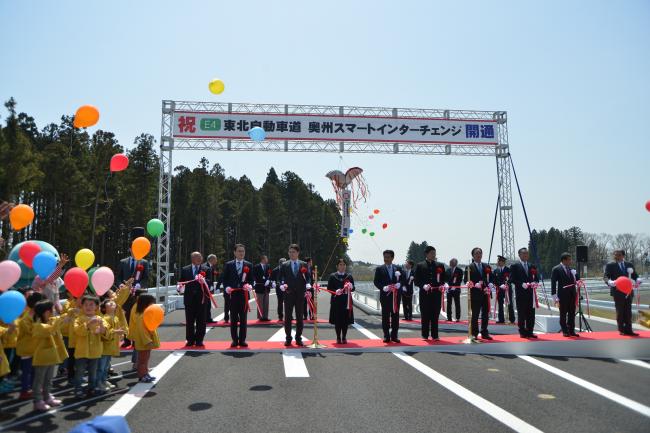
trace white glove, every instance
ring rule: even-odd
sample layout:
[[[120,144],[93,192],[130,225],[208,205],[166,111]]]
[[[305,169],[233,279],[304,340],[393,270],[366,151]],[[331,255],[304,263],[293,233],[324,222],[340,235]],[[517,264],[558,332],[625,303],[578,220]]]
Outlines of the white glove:
[[[522,288],[527,289],[529,288],[529,284],[527,283],[522,283]]]
[[[414,276],[411,276],[409,279],[410,282],[413,282],[414,280]]]
[[[499,286],[500,289],[505,290],[507,289],[505,288],[507,288],[505,284],[501,284],[503,285]]]
[[[401,282],[400,284],[399,282],[395,284],[395,286],[398,290],[401,286]]]
[[[482,281],[478,281],[480,282],[476,283],[474,287],[479,288],[477,289],[481,289],[483,287],[483,283]]]
[[[445,290],[449,290],[449,286],[450,287],[448,283],[445,283],[443,286]]]
[[[279,286],[281,287],[280,288],[283,292],[287,290],[288,287],[287,284],[283,284]]]
[[[272,288],[275,289],[276,287],[276,283],[274,280],[272,283]]]
[[[141,287],[140,283],[136,283],[134,286],[135,289],[141,289]]]
[[[177,292],[180,294],[184,294],[185,287],[183,286],[185,285],[178,285],[177,288]]]
[[[220,294],[221,292],[221,290],[219,289],[215,289],[215,294]]]
[[[248,284],[245,284],[243,287],[244,289],[249,291],[250,293],[253,289],[252,285]]]
[[[384,286],[383,289],[384,292],[388,293],[390,291],[390,287],[388,286]]]
[[[425,284],[423,287],[423,288],[425,291],[429,291],[431,289],[431,285],[429,284]]]
[[[637,278],[636,283],[637,287],[641,285],[642,284],[642,280],[641,278]]]
[[[310,289],[312,288],[311,284],[307,283],[305,287],[308,291]]]
[[[226,294],[230,295],[232,292],[232,288],[230,287],[226,287],[227,288],[225,290]]]
[[[491,289],[493,292],[495,289],[495,285],[493,283],[489,283],[488,285],[489,289]]]
[[[575,277],[577,275],[577,271],[575,269],[571,269],[571,274]]]
[[[614,281],[610,279],[611,280],[608,280],[607,284],[608,286],[613,288],[616,287],[615,281]]]
[[[343,294],[343,289],[337,289],[335,293],[336,293],[337,297],[338,296]]]
[[[555,303],[559,303],[559,298],[557,294],[556,294],[554,295],[553,296],[553,300]]]
[[[267,280],[264,285],[266,287],[268,287],[271,282],[271,280]]]
[[[403,288],[402,286],[402,291],[405,292],[407,292],[407,288],[405,285]]]
[[[631,267],[628,267],[627,270],[628,275],[632,274],[634,271],[635,270]]]

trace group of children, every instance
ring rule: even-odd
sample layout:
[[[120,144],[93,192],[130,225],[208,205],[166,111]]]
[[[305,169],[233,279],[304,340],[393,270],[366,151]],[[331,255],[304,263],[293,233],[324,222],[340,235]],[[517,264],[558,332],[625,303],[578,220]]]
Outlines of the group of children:
[[[78,398],[103,394],[116,386],[108,382],[112,356],[120,356],[121,341],[128,336],[134,343],[134,362],[140,382],[150,382],[156,379],[149,375],[148,363],[151,350],[160,346],[157,331],[150,331],[144,326],[143,317],[144,310],[155,302],[155,298],[144,291],[137,293],[136,305],[131,309],[128,325],[123,306],[131,294],[131,280],[114,292],[110,290],[100,298],[88,292],[78,298],[70,296],[58,315],[54,303],[39,292],[27,287],[20,290],[26,298],[26,308],[22,315],[12,323],[7,324],[0,321],[0,381],[0,393],[12,392],[20,379],[20,400],[34,399],[34,410],[46,411],[63,403],[52,394],[52,379],[58,372],[66,376],[74,388],[74,395]],[[84,376],[87,376],[87,391],[84,392]]]

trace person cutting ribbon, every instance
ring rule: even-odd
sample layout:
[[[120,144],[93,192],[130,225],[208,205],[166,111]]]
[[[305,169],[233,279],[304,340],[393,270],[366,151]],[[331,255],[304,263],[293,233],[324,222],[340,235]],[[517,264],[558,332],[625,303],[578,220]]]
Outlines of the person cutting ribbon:
[[[232,342],[230,347],[249,347],[246,342],[247,332],[247,314],[249,310],[249,298],[253,290],[253,285],[254,281],[252,271],[252,263],[244,259],[246,252],[244,244],[235,244],[234,249],[234,255],[235,259],[230,261],[225,264],[223,272],[223,285],[227,294],[230,295],[231,320],[230,327]]]
[[[382,314],[382,328],[384,336],[384,343],[394,342],[401,343],[398,337],[399,321],[399,308],[401,293],[403,291],[402,286],[401,276],[403,272],[400,266],[393,265],[394,255],[394,251],[386,249],[383,253],[384,265],[380,266],[375,269],[374,284],[379,291]]]

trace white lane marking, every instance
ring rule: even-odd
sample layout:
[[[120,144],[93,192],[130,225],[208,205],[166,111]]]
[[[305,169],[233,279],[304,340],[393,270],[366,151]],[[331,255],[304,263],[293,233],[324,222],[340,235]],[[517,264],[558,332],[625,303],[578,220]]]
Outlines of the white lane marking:
[[[162,378],[184,355],[187,351],[175,351],[170,354],[151,371],[151,375],[157,379],[150,383],[138,383],[133,387],[107,410],[104,415],[109,415],[126,416],[135,406]],[[217,322],[222,320],[226,314],[222,313],[212,320]],[[214,328],[207,328],[206,334],[212,330]],[[248,302],[254,302],[253,298]]]
[[[381,338],[377,336],[373,333],[357,323],[353,323],[353,327],[356,329],[369,339],[374,340],[381,340]]]
[[[640,360],[628,359],[620,359],[617,361],[623,362],[647,369],[650,369],[650,364],[646,362]]]
[[[457,383],[451,380],[419,361],[403,352],[392,352],[396,357],[422,373],[440,385],[444,387],[466,401],[508,427],[518,432],[534,433],[542,431],[527,423],[521,419],[483,398]],[[381,339],[373,333],[357,323],[353,326],[370,339]]]
[[[549,372],[565,379],[593,392],[602,396],[639,413],[647,417],[650,417],[650,407],[644,405],[621,395],[608,390],[600,386],[580,378],[541,361],[535,358],[525,355],[519,355],[518,357]]]
[[[286,377],[298,377],[300,378],[309,377],[309,373],[300,350],[293,349],[282,351],[282,356],[284,367]]]
[[[518,432],[542,432],[540,430],[505,410],[446,377],[419,361],[403,352],[394,352],[393,354],[397,357],[437,383],[455,394],[505,425]]]

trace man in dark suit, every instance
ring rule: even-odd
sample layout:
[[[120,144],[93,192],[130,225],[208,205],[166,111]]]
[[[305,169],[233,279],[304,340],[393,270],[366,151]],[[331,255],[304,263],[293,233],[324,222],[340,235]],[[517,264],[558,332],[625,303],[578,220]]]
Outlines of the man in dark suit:
[[[216,294],[220,284],[220,274],[218,266],[218,262],[217,258],[215,254],[210,254],[207,258],[207,262],[205,266],[208,268],[206,275],[206,280],[211,294]],[[210,303],[206,303],[206,322],[212,322],[212,316],[211,312],[212,302],[208,302]]]
[[[203,258],[200,252],[193,252],[191,255],[191,264],[186,266],[181,269],[180,281],[184,283],[181,289],[183,293],[185,309],[186,331],[186,346],[190,347],[193,346],[202,347],[204,338],[206,331],[206,310],[205,303],[210,303],[209,294],[205,294],[205,289],[201,285],[197,276],[201,275],[206,276],[208,272],[208,268],[203,264]]]
[[[613,251],[614,261],[608,263],[605,268],[604,276],[604,280],[610,288],[610,294],[614,299],[616,311],[616,318],[619,331],[621,335],[636,336],[640,335],[633,331],[632,324],[632,303],[634,291],[627,295],[616,289],[615,280],[621,276],[627,277],[633,280],[640,285],[640,281],[632,263],[625,260],[625,251],[621,249],[617,249]]]
[[[286,260],[285,258],[281,258],[277,267],[272,270],[271,277],[271,287],[276,290],[277,304],[277,312],[279,321],[283,321],[284,315],[283,316],[284,296],[284,292],[280,288],[279,277],[280,279],[280,271],[281,267]]]
[[[399,343],[398,333],[399,325],[399,309],[401,293],[406,290],[401,287],[402,283],[402,268],[393,264],[394,256],[394,251],[390,250],[384,250],[383,255],[384,265],[377,267],[375,271],[374,280],[374,285],[380,292],[380,301],[382,313],[382,326],[384,337],[384,343],[394,342]],[[394,308],[394,302],[397,307],[397,312]]]
[[[488,264],[482,263],[482,248],[476,247],[471,250],[472,262],[465,270],[465,281],[469,287],[471,300],[470,304],[471,308],[471,333],[475,339],[478,335],[479,331],[478,326],[478,321],[479,313],[481,316],[481,327],[480,331],[482,339],[493,340],[488,331],[489,315],[489,306],[492,293],[495,289],[493,282],[494,277]]]
[[[260,255],[260,263],[259,263],[253,267],[254,285],[257,301],[259,304],[257,307],[257,316],[259,321],[269,321],[268,314],[269,316],[269,295],[271,287],[271,270],[268,263],[268,259],[266,255]]]
[[[499,255],[497,257],[497,266],[494,272],[494,283],[497,288],[498,316],[498,320],[497,323],[505,323],[504,305],[507,299],[508,301],[508,316],[510,323],[514,323],[515,320],[514,305],[512,301],[512,285],[510,279],[510,268],[506,264],[506,257]]]
[[[414,270],[415,264],[413,260],[406,260],[404,267],[402,302],[404,317],[405,320],[409,321],[413,320],[413,294],[414,290],[415,268]]]
[[[571,270],[572,256],[567,252],[561,254],[561,263],[553,267],[551,277],[551,290],[555,305],[559,304],[560,316],[560,323],[563,335],[566,337],[579,337],[575,330],[576,300],[577,292],[576,287],[579,277],[574,269]]]
[[[279,284],[279,288],[284,294],[284,326],[286,339],[285,346],[290,346],[292,341],[291,327],[291,318],[295,308],[296,320],[296,328],[295,337],[296,345],[303,346],[302,338],[303,324],[303,307],[306,290],[311,289],[311,276],[307,267],[307,263],[298,259],[300,249],[297,244],[291,244],[288,249],[289,259],[280,267]]]
[[[460,302],[461,288],[453,288],[462,284],[463,278],[463,269],[458,266],[458,262],[456,258],[452,258],[449,263],[449,267],[446,271],[446,280],[449,287],[447,290],[447,321],[453,321],[452,310],[452,302],[456,311],[456,321],[459,322],[461,314],[461,304]]]
[[[246,342],[247,330],[247,316],[249,305],[248,299],[252,292],[254,283],[252,270],[253,266],[251,262],[244,260],[245,254],[245,246],[241,244],[235,244],[234,249],[234,255],[235,259],[230,261],[225,264],[223,272],[223,285],[225,288],[225,292],[229,294],[231,298],[231,320],[230,327],[232,342],[230,347],[249,347]]]
[[[535,308],[536,304],[535,293],[535,287],[539,281],[539,277],[536,267],[532,264],[528,262],[529,258],[529,253],[526,247],[518,249],[519,260],[510,266],[510,278],[515,287],[519,333],[522,338],[538,338],[533,332],[535,321]]]
[[[432,246],[425,247],[425,260],[417,264],[415,271],[415,284],[419,289],[419,299],[421,318],[421,328],[422,338],[427,340],[430,333],[434,341],[439,340],[438,329],[438,325],[445,285],[447,276],[444,264],[436,261],[436,249]]]

